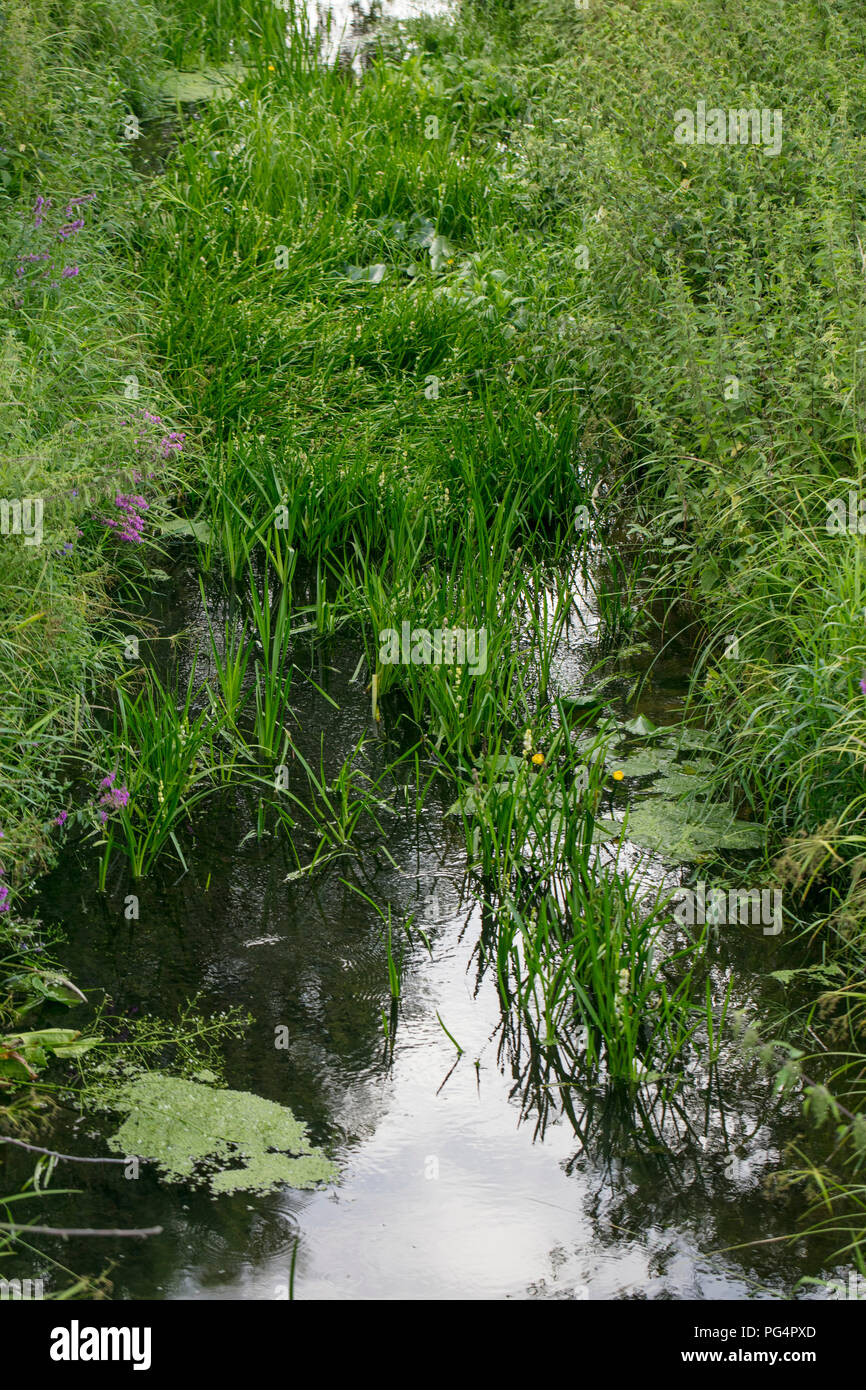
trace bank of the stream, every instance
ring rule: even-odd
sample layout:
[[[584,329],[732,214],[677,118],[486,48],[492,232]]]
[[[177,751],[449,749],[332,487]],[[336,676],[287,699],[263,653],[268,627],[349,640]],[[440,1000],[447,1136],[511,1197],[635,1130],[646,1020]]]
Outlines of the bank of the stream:
[[[51,1142],[67,1153],[81,1140],[63,1070],[83,1040],[57,1034],[80,990],[108,990],[122,1015],[166,1016],[196,993],[206,1019],[240,1006],[256,1021],[224,1036],[212,1060],[230,1087],[289,1106],[342,1173],[335,1197],[255,1198],[262,1239],[246,1249],[242,1198],[177,1194],[152,1146],[143,1184],[88,1183],[92,1211],[171,1231],[138,1254],[116,1251],[122,1295],[262,1292],[285,1283],[285,1215],[295,1211],[305,1292],[423,1290],[422,1260],[366,1255],[386,1169],[424,1242],[470,1205],[485,1235],[513,1219],[527,1260],[502,1269],[495,1251],[461,1282],[462,1293],[759,1297],[860,1265],[861,878],[864,706],[860,531],[829,526],[839,495],[859,514],[862,149],[861,21],[853,5],[788,13],[767,2],[740,23],[720,5],[500,6],[378,31],[351,64],[330,65],[307,19],[270,6],[251,24],[240,6],[93,6],[56,37],[50,0],[16,0],[4,13],[3,186],[12,219],[4,355],[10,410],[1,489],[28,507],[44,496],[43,545],[4,534],[4,885],[9,1123],[36,1073],[59,1102]],[[764,145],[687,143],[673,134],[693,105],[707,100],[772,116]],[[690,903],[717,883],[753,890],[780,905],[712,923],[669,900],[681,882]],[[138,1035],[105,1011],[83,1031],[102,1040],[78,1060],[85,1092]],[[133,1057],[198,1076],[204,1061],[181,1046]],[[195,1254],[187,1197],[221,1250],[219,1271]],[[562,1252],[533,1207],[580,1213]],[[464,634],[464,664],[437,663],[431,632]],[[61,929],[57,970],[24,906]],[[446,889],[433,914],[408,891],[442,873]],[[183,602],[148,604],[188,566]],[[689,688],[664,665],[675,650],[694,667]],[[526,1203],[516,1216],[508,1171],[526,1172]],[[32,875],[60,854],[60,866],[34,899]],[[474,1003],[459,1002],[469,960],[479,971]],[[440,1092],[430,1079],[448,1055],[457,1068]],[[101,1260],[82,1248],[73,1267],[96,1277]],[[431,1136],[415,1173],[413,1122]],[[823,1211],[810,1210],[817,1168],[826,1182]],[[750,1246],[772,1226],[771,1253]]]

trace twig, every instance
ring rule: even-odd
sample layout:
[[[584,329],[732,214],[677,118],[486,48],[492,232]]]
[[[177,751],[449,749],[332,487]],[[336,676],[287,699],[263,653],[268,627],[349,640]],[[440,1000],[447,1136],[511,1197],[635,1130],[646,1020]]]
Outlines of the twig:
[[[89,1163],[102,1163],[123,1164],[127,1162],[128,1158],[111,1158],[78,1156],[63,1154],[44,1148],[28,1144],[21,1140],[7,1136],[0,1136],[0,1142],[9,1143],[29,1151],[46,1155],[59,1159],[63,1159],[71,1161]]]
[[[71,1237],[131,1237],[138,1238],[161,1234],[164,1228],[158,1227],[135,1229],[119,1229],[57,1228],[35,1225],[17,1225],[9,1223],[0,1223],[0,1230],[9,1231],[13,1237],[20,1232],[34,1233],[61,1237],[65,1239]]]

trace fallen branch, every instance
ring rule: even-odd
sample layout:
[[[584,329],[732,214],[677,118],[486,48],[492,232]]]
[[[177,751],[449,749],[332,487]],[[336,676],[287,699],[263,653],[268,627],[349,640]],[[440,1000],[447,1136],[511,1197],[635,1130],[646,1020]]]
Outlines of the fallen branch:
[[[9,1223],[0,1223],[0,1230],[8,1231],[13,1237],[20,1233],[34,1233],[61,1237],[65,1239],[71,1237],[127,1237],[140,1238],[163,1233],[163,1227],[136,1229],[121,1229],[57,1228],[35,1225],[17,1225]]]
[[[88,1163],[100,1163],[123,1164],[129,1161],[127,1157],[119,1158],[88,1157],[64,1154],[37,1146],[30,1145],[21,1140],[7,1136],[0,1136],[0,1142],[9,1143],[31,1152],[37,1153],[64,1160]]]

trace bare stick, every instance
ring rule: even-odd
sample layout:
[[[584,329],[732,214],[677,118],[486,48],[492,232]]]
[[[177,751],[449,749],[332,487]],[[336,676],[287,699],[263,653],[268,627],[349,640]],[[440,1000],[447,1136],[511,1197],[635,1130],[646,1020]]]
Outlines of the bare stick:
[[[8,1231],[14,1236],[20,1233],[35,1233],[65,1238],[74,1237],[127,1237],[140,1238],[163,1233],[163,1227],[157,1227],[138,1229],[95,1229],[57,1228],[35,1225],[16,1225],[8,1223],[0,1223],[0,1230]]]
[[[41,1147],[28,1144],[21,1140],[6,1136],[0,1136],[0,1142],[9,1143],[29,1151],[65,1160],[88,1163],[102,1163],[123,1164],[127,1162],[128,1158],[110,1158],[77,1156],[64,1154]]]

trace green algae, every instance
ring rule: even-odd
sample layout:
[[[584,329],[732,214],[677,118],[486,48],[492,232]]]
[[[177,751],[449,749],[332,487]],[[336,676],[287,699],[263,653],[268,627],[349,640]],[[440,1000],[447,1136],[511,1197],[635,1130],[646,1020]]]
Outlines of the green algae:
[[[193,71],[168,70],[162,74],[160,89],[162,95],[169,101],[182,103],[197,102],[214,98],[223,99],[228,98],[245,75],[245,69],[243,63],[236,62],[213,66],[209,65]]]
[[[282,1184],[309,1190],[336,1178],[336,1166],[308,1140],[306,1128],[287,1107],[246,1092],[222,1089],[156,1072],[143,1072],[105,1093],[104,1105],[127,1116],[108,1144],[114,1151],[152,1161],[167,1181],[207,1182],[213,1193],[266,1192]]]

